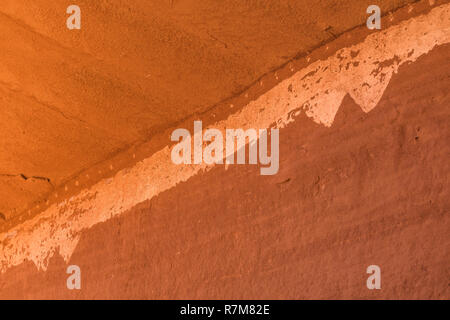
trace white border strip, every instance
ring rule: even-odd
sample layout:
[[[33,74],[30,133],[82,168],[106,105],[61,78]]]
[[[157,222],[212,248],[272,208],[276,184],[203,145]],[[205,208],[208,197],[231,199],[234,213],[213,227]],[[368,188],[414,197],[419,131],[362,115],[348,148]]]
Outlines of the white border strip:
[[[223,130],[227,128],[267,128],[274,123],[279,127],[283,127],[292,121],[302,110],[316,122],[327,126],[331,125],[345,95],[349,94],[366,113],[372,110],[380,100],[393,74],[398,71],[399,66],[407,62],[413,62],[436,46],[450,42],[450,3],[433,9],[430,13],[407,20],[386,30],[369,35],[362,43],[340,50],[333,56],[323,61],[317,61],[299,71],[244,107],[241,111],[217,123],[212,127]],[[17,266],[28,260],[34,262],[38,269],[46,270],[50,258],[58,253],[68,262],[77,245],[82,232],[99,223],[106,221],[163,192],[192,177],[202,170],[208,170],[213,166],[199,165],[174,165],[171,160],[170,148],[166,147],[150,157],[138,163],[131,168],[119,171],[113,178],[104,180],[61,203],[55,204],[32,219],[23,223],[0,235],[0,269],[2,273],[13,266]]]

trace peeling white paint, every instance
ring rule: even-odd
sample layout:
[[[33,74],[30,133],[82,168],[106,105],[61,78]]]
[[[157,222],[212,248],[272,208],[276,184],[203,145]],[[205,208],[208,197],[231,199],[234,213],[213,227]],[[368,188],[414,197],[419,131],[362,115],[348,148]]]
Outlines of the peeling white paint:
[[[324,61],[316,61],[295,74],[247,105],[240,111],[223,121],[216,123],[213,127],[223,130],[227,128],[267,128],[275,122],[277,127],[283,127],[290,123],[302,110],[316,122],[330,127],[346,93],[350,95],[365,112],[371,111],[379,102],[392,76],[402,64],[415,61],[435,47],[450,42],[450,5],[447,4],[434,9],[428,14],[411,19],[378,33],[371,34],[362,43],[343,49]],[[13,266],[17,266],[28,260],[33,262],[39,269],[46,270],[50,258],[59,253],[67,263],[73,253],[83,232],[96,224],[106,221],[163,192],[190,178],[202,170],[209,170],[212,166],[200,165],[174,165],[171,160],[171,153],[168,146],[153,155],[138,163],[133,167],[119,171],[112,179],[104,180],[68,200],[52,206],[34,218],[15,227],[8,232],[0,234],[0,269],[2,273]]]

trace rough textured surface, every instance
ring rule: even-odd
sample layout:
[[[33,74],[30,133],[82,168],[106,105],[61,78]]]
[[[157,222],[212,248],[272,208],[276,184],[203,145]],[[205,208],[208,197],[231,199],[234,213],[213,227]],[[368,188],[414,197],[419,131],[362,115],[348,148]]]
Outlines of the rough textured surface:
[[[272,177],[260,177],[258,168],[250,166],[211,167],[199,174],[201,167],[180,169],[177,174],[160,169],[166,165],[168,148],[102,182],[1,235],[2,242],[0,296],[8,297],[181,298],[448,298],[449,261],[447,257],[449,223],[448,219],[449,135],[447,120],[450,112],[448,90],[449,82],[448,5],[423,17],[416,18],[369,37],[361,44],[341,50],[326,60],[310,64],[217,125],[266,126],[275,123],[281,128],[281,173]],[[65,263],[79,264],[83,271],[83,290],[74,295],[65,288]],[[381,265],[383,272],[383,290],[375,293],[367,290],[365,268],[371,264]],[[378,58],[372,48],[381,46],[384,55]],[[144,174],[160,173],[145,182]],[[325,87],[334,92],[332,99],[327,98]],[[152,199],[137,206],[139,199]],[[316,79],[318,70],[325,75]],[[259,113],[252,109],[263,106]],[[308,97],[309,90],[317,95]],[[323,103],[311,103],[315,98]],[[39,181],[40,177],[25,178]],[[170,174],[165,180],[162,172]]]
[[[59,255],[50,259],[47,271],[38,271],[31,261],[10,269],[0,277],[0,297],[6,298],[424,298],[448,299],[449,259],[448,255],[449,211],[449,145],[450,133],[447,120],[450,115],[448,65],[449,45],[436,49],[413,64],[403,66],[393,78],[377,108],[366,115],[347,95],[331,128],[316,124],[303,115],[280,132],[284,142],[281,146],[282,161],[279,176],[261,177],[257,167],[248,166],[219,167],[191,179],[118,217],[97,225],[84,233],[70,260],[82,268],[83,289],[77,292],[67,291],[65,269],[67,265]],[[382,269],[382,291],[369,291],[365,286],[365,267],[377,263]]]
[[[65,28],[66,8],[74,1],[62,0],[2,0],[0,11],[0,132],[0,212],[8,219],[13,218],[81,171],[112,156],[132,144],[147,140],[158,132],[191,114],[204,112],[219,102],[242,91],[263,75],[283,64],[293,57],[309,50],[345,31],[365,22],[368,0],[348,1],[331,0],[323,1],[259,1],[133,0],[96,1],[84,0],[75,1],[82,8],[82,31],[70,31]],[[384,14],[413,0],[386,0],[379,2]],[[50,178],[51,185],[46,182],[20,179],[20,174]]]
[[[327,126],[331,125],[345,95],[349,94],[365,112],[372,110],[378,102],[392,77],[401,65],[414,61],[419,57],[429,52],[433,47],[450,42],[450,21],[445,17],[449,16],[450,6],[446,5],[433,10],[428,14],[407,20],[384,31],[371,34],[361,43],[340,50],[324,61],[320,60],[310,64],[249,103],[243,108],[224,120],[214,123],[213,127],[223,130],[227,128],[266,128],[275,123],[279,127],[283,127],[294,121],[294,118],[303,112],[317,123]],[[98,223],[103,222],[164,191],[190,178],[202,170],[210,170],[213,166],[201,165],[185,166],[172,163],[169,145],[130,168],[119,171],[113,178],[105,179],[65,201],[56,202],[43,212],[0,235],[2,250],[0,257],[1,271],[31,259],[39,269],[47,269],[48,259],[58,252],[67,261],[76,247],[82,232]]]

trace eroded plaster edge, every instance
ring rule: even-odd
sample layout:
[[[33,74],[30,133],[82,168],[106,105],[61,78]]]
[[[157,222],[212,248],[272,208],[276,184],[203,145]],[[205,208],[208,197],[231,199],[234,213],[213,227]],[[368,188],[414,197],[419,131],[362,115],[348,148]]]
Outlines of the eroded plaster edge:
[[[413,62],[437,46],[450,43],[450,3],[432,9],[429,13],[402,22],[383,31],[371,34],[363,42],[340,50],[326,60],[319,60],[307,66],[248,104],[238,112],[211,126],[221,130],[228,128],[267,128],[274,124],[280,129],[293,121],[302,111],[315,122],[330,127],[345,95],[349,94],[364,112],[369,112],[377,105],[390,81],[392,76],[402,64]],[[41,270],[46,270],[50,259],[56,254],[60,254],[66,262],[70,260],[82,233],[97,224],[108,220],[132,208],[142,202],[148,200],[205,170],[210,170],[212,166],[204,165],[174,165],[171,160],[171,149],[166,147],[130,168],[121,170],[112,178],[103,180],[75,196],[60,203],[54,204],[37,216],[0,234],[0,269],[2,273],[14,266],[18,266],[26,261],[31,261]]]

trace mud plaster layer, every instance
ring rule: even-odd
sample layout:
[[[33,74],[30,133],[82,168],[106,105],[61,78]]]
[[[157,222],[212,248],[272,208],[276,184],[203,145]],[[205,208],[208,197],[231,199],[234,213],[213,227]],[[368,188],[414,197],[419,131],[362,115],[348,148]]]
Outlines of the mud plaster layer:
[[[0,112],[0,172],[5,174],[48,177],[53,185],[0,177],[0,212],[4,214],[6,221],[0,220],[0,233],[37,214],[49,206],[46,202],[49,197],[58,202],[62,199],[54,196],[55,191],[67,198],[105,178],[106,174],[92,174],[97,164],[125,154],[124,149],[152,142],[152,152],[109,172],[108,176],[145,158],[165,146],[166,138],[156,147],[154,142],[162,133],[193,115],[208,114],[224,101],[236,98],[259,80],[292,59],[304,54],[365,22],[367,1],[316,0],[280,1],[228,1],[227,5],[215,0],[196,1],[188,0],[177,1],[117,0],[108,2],[83,0],[76,1],[82,11],[82,30],[65,29],[65,11],[70,2],[47,0],[2,0],[0,11],[0,93],[3,107]],[[395,10],[395,21],[420,14],[448,0],[436,0],[437,5],[430,6],[427,0],[383,0],[380,4],[382,15]],[[82,171],[91,171],[88,180],[68,192],[61,190]],[[399,14],[410,3],[412,11],[405,15]],[[269,89],[267,82],[253,99]],[[239,101],[238,108],[244,107],[244,101]],[[355,42],[334,47],[342,48]],[[388,26],[389,19],[382,24]],[[221,113],[220,121],[226,117]]]
[[[317,123],[327,126],[331,126],[337,111],[347,92],[366,113],[372,110],[378,103],[392,76],[402,64],[415,61],[435,47],[450,42],[450,4],[433,9],[429,14],[405,21],[384,31],[370,35],[362,43],[340,50],[333,56],[324,61],[318,61],[301,70],[249,104],[239,112],[212,126],[219,129],[232,128],[267,128],[275,123],[277,127],[284,127],[303,111]],[[190,178],[202,170],[210,170],[211,166],[202,165],[194,166],[177,166],[172,163],[170,157],[170,148],[166,147],[133,167],[119,172],[113,178],[101,181],[92,187],[61,203],[53,205],[41,214],[1,235],[0,267],[3,272],[28,260],[32,261],[39,269],[46,270],[50,258],[58,252],[67,262],[77,245],[82,232],[127,210]]]

